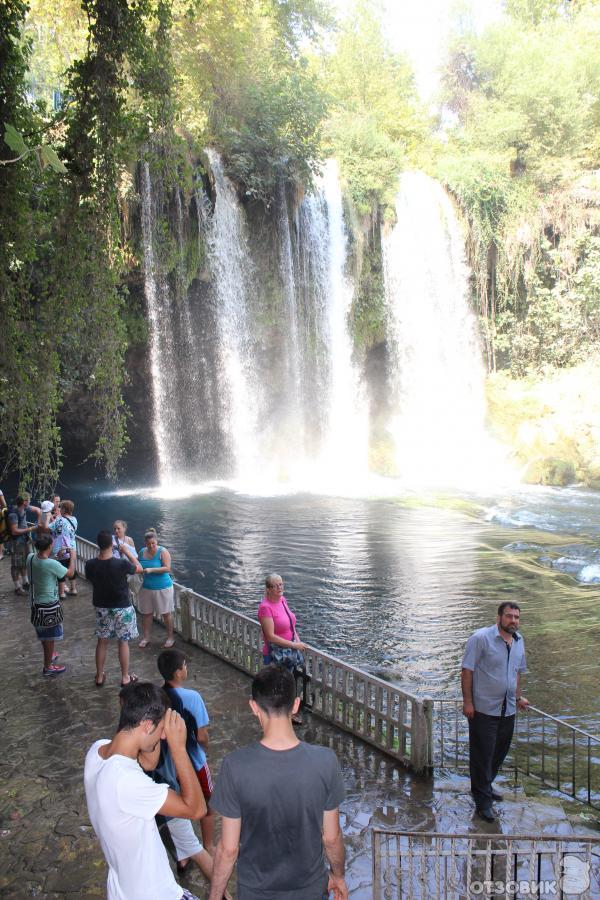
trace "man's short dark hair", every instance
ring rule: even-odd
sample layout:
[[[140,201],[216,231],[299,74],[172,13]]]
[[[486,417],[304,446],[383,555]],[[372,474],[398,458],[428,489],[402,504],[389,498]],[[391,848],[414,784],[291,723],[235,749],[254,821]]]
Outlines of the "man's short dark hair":
[[[252,684],[252,698],[263,711],[269,715],[281,716],[290,714],[296,697],[296,687],[295,680],[291,672],[284,667],[271,664],[260,670],[254,678]]]
[[[182,668],[187,659],[185,653],[178,649],[168,649],[161,652],[157,659],[157,663],[158,669],[165,682],[170,682],[176,671]]]
[[[501,617],[506,609],[515,609],[520,611],[520,606],[516,602],[512,601],[504,601],[498,606],[497,615]]]
[[[34,542],[35,547],[38,552],[44,552],[52,545],[53,541],[52,535],[48,531],[43,533],[39,533]]]
[[[101,530],[97,535],[97,543],[99,548],[103,550],[107,549],[112,546],[112,533],[107,530]]]
[[[121,704],[121,711],[117,731],[135,729],[142,721],[150,720],[155,726],[161,721],[170,705],[168,697],[162,689],[149,682],[131,682],[120,691],[119,696]]]

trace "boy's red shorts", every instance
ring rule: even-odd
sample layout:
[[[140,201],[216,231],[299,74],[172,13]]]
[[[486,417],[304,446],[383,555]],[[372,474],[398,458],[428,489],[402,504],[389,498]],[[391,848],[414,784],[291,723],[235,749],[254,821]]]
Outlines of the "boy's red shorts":
[[[204,797],[207,803],[210,799],[213,791],[213,785],[211,773],[207,763],[205,763],[203,767],[199,770],[196,773],[201,786]]]

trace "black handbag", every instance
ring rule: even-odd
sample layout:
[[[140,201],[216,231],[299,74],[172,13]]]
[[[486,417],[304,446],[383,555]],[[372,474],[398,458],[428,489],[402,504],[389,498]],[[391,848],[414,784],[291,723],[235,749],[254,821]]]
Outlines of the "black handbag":
[[[31,603],[31,623],[37,628],[48,628],[57,626],[63,622],[63,610],[60,601],[50,605],[46,604],[38,604],[35,602],[34,591],[33,570],[32,566],[33,556],[29,564],[29,576]]]
[[[293,672],[296,670],[302,670],[305,666],[305,661],[303,653],[298,649],[289,647],[285,647],[272,643],[268,643],[269,655],[271,660],[274,664],[281,665]],[[286,601],[282,597],[282,602],[290,623],[293,639],[297,638],[296,632],[293,623]]]

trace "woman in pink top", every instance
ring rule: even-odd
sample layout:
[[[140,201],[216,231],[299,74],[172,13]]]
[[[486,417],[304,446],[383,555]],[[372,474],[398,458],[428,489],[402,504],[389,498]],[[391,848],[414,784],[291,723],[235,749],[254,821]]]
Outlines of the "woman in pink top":
[[[296,628],[296,616],[289,608],[283,593],[283,581],[280,575],[274,573],[267,576],[265,580],[266,595],[259,606],[258,615],[264,637],[263,658],[265,665],[270,664],[271,660],[269,649],[269,644],[274,644],[284,647],[289,647],[301,651],[306,650],[306,645],[300,641]],[[296,722],[296,717],[292,720]]]

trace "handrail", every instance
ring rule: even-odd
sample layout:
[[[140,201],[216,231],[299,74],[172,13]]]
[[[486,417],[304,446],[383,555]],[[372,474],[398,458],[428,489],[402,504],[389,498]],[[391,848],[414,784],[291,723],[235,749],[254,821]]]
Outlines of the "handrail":
[[[532,704],[528,704],[527,711],[535,712],[556,723],[561,726],[568,727],[571,731],[576,732],[588,739],[588,738],[600,744],[600,736],[596,736],[564,720],[554,716],[536,707]]]
[[[515,723],[515,735],[507,761],[515,771],[531,777],[571,798],[600,810],[600,759],[596,748],[600,745],[600,737],[531,705],[518,712]],[[434,721],[432,758],[434,767],[445,767],[458,770],[468,766],[468,724],[462,715],[462,698],[436,697],[432,699]]]
[[[311,712],[341,729],[352,734],[418,773],[426,773],[431,770],[432,726],[432,709],[429,699],[416,696],[308,644],[304,653]],[[262,632],[258,622],[174,581],[175,595],[174,628],[185,640],[198,646],[250,675],[255,674],[262,666]],[[77,535],[77,572],[85,577],[85,562],[96,555],[98,547],[93,543]]]

